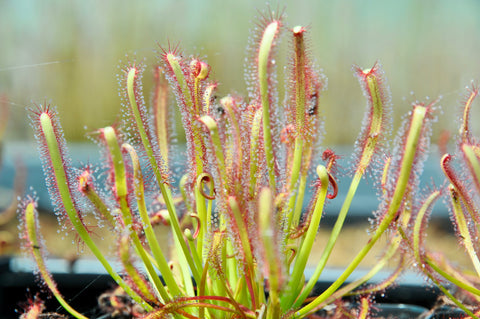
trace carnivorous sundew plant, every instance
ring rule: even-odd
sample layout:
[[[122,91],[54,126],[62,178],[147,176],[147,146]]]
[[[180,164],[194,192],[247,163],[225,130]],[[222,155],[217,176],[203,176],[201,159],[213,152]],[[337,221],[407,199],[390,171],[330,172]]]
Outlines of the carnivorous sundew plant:
[[[230,95],[216,98],[217,82],[210,79],[211,67],[202,58],[185,56],[177,47],[162,48],[155,71],[155,85],[151,107],[147,109],[142,90],[143,63],[130,62],[122,70],[120,78],[124,117],[122,124],[100,128],[94,134],[102,153],[102,167],[87,166],[73,170],[56,109],[49,105],[37,105],[32,109],[30,118],[39,147],[47,184],[59,221],[76,233],[118,285],[117,291],[134,303],[133,318],[304,318],[333,303],[336,314],[366,319],[373,305],[371,294],[393,284],[406,266],[413,263],[471,316],[478,316],[478,308],[464,305],[444,287],[446,280],[467,291],[478,305],[480,291],[476,285],[480,274],[479,241],[480,150],[478,142],[470,133],[469,111],[478,89],[473,86],[466,101],[455,155],[445,155],[440,162],[449,184],[419,197],[419,180],[430,143],[431,126],[435,119],[436,101],[414,102],[390,148],[391,98],[380,63],[366,69],[355,66],[354,71],[367,102],[362,131],[359,135],[347,174],[352,175],[346,196],[323,252],[310,279],[304,275],[325,205],[337,197],[338,154],[328,148],[322,148],[322,92],[326,87],[326,77],[318,71],[306,46],[308,30],[301,26],[286,28],[281,13],[262,17],[248,49],[247,71],[248,97]],[[315,284],[324,270],[341,231],[360,182],[364,175],[370,175],[379,190],[380,205],[375,213],[369,239],[337,279],[320,295],[310,296]],[[426,250],[424,232],[433,205],[441,196],[448,197],[460,240],[471,257],[476,273],[467,276]],[[85,318],[63,299],[45,265],[45,249],[39,232],[35,197],[25,198],[21,207],[22,233],[26,249],[34,258],[43,282],[67,311],[76,318]],[[186,139],[186,172],[177,182],[171,169],[178,159],[172,147],[172,95],[180,113]],[[98,248],[92,226],[85,222],[85,214],[92,212],[100,218],[102,225],[114,234],[117,242],[116,256],[108,256]],[[278,97],[275,54],[282,33],[291,41],[284,100]],[[359,280],[343,285],[380,238],[388,244],[373,268]],[[169,225],[174,252],[163,251],[154,231],[158,224]],[[373,285],[364,284],[394,258],[399,265],[384,282]],[[37,318],[43,306],[36,299],[23,318]],[[357,307],[342,307],[344,295],[358,295]],[[123,267],[120,272],[112,266],[111,259],[116,257]],[[305,196],[309,187],[313,191],[310,199]]]

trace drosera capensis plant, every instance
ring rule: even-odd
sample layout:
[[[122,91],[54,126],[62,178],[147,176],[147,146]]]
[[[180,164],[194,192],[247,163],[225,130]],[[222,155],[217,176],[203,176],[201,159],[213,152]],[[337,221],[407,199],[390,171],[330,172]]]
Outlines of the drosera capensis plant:
[[[413,258],[420,269],[442,288],[445,279],[472,293],[478,299],[478,291],[468,278],[440,263],[425,250],[423,235],[426,221],[433,204],[446,190],[435,190],[423,200],[418,196],[419,180],[430,143],[431,126],[435,119],[436,100],[426,103],[415,101],[391,147],[389,142],[392,113],[390,92],[380,63],[366,69],[355,66],[354,70],[367,101],[362,130],[356,142],[350,172],[352,178],[329,238],[311,277],[305,279],[305,272],[325,206],[337,196],[338,155],[329,148],[323,149],[320,144],[323,135],[321,94],[326,87],[326,77],[318,71],[307,48],[308,29],[301,26],[286,29],[282,14],[272,13],[261,17],[250,45],[247,66],[248,98],[232,95],[215,99],[218,83],[210,79],[211,66],[197,56],[187,57],[176,47],[162,48],[155,72],[155,85],[151,109],[147,108],[142,91],[143,63],[133,62],[126,65],[119,76],[123,101],[123,124],[100,128],[95,135],[102,152],[104,177],[101,181],[90,164],[79,170],[73,170],[56,109],[48,104],[33,107],[30,118],[38,143],[47,185],[58,217],[68,230],[73,230],[101,263],[123,292],[137,307],[132,317],[154,318],[306,318],[333,302],[339,311],[354,317],[367,318],[372,308],[371,294],[392,285]],[[368,241],[329,288],[319,295],[311,296],[314,286],[327,265],[343,226],[360,181],[367,174],[374,178],[380,200]],[[442,165],[451,184],[449,188],[459,233],[479,272],[477,228],[472,226],[477,220],[480,178],[479,147],[470,135],[466,113],[458,149],[464,156],[466,174],[478,193],[472,194],[450,165],[450,154],[443,158]],[[30,197],[21,205],[22,233],[26,249],[34,258],[45,284],[69,314],[77,318],[85,318],[66,303],[45,266],[43,244],[38,229],[35,200]],[[186,136],[186,174],[177,181],[171,172],[179,159],[169,145],[172,132],[169,92],[173,93]],[[92,211],[102,219],[102,224],[114,234],[118,243],[117,256],[108,256],[99,249],[92,234],[95,230],[85,222],[85,214]],[[284,103],[278,97],[275,55],[281,34],[288,34],[291,44]],[[382,236],[387,244],[383,254],[365,276],[347,285],[343,285]],[[169,225],[174,252],[164,252],[153,229],[160,223]],[[398,266],[386,280],[374,285],[364,285],[396,256]],[[342,296],[358,294],[358,306],[354,308],[341,307]],[[24,314],[24,318],[37,318],[39,300]],[[111,259],[117,257],[123,268],[120,272],[112,266]],[[474,312],[457,302],[473,318]],[[307,188],[313,189],[311,199],[306,197]]]

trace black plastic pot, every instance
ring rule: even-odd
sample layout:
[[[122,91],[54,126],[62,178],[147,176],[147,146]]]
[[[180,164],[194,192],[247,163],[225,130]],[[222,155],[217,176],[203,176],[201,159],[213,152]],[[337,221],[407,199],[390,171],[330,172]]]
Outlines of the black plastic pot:
[[[109,318],[99,312],[97,300],[99,296],[115,286],[113,280],[106,274],[102,267],[97,261],[89,260],[79,260],[73,266],[64,260],[48,260],[48,266],[58,284],[59,289],[67,301],[76,309],[92,318],[104,319]],[[374,315],[387,318],[420,318],[435,319],[454,317],[464,313],[455,308],[440,307],[431,313],[427,313],[434,305],[440,293],[439,290],[426,284],[423,280],[414,274],[407,273],[403,276],[400,284],[388,289],[384,292],[375,296],[375,308]],[[22,310],[22,304],[39,292],[44,299],[46,294],[45,289],[39,288],[39,282],[32,273],[33,263],[29,259],[21,258],[5,258],[0,260],[0,318],[17,318]],[[341,269],[327,269],[323,273],[312,294],[319,294],[331,284],[340,274]],[[55,298],[51,296],[46,305],[48,310],[64,313]],[[358,270],[348,279],[352,280],[363,275],[364,271]],[[380,273],[373,281],[382,279],[388,273]],[[351,306],[354,306],[354,299]]]
[[[456,307],[450,306],[445,305],[437,308],[432,311],[429,315],[424,318],[427,319],[450,319],[463,318],[467,317],[467,314],[462,310]]]
[[[19,313],[23,312],[29,298],[33,298],[37,293],[41,293],[41,298],[46,301],[46,308],[50,311],[58,311],[60,313],[65,313],[56,300],[53,295],[46,299],[49,294],[48,289],[41,286],[41,282],[33,272],[25,270],[32,267],[31,261],[21,258],[4,258],[0,260],[0,318],[4,319],[19,318]],[[87,265],[84,271],[79,271],[75,270],[71,272],[67,271],[67,267],[68,262],[61,260],[49,262],[49,266],[55,264],[52,270],[52,273],[60,291],[64,297],[75,309],[91,318],[95,318],[97,314],[98,304],[97,299],[101,294],[115,286],[114,281],[107,275],[103,272],[99,272],[96,265],[89,270]]]

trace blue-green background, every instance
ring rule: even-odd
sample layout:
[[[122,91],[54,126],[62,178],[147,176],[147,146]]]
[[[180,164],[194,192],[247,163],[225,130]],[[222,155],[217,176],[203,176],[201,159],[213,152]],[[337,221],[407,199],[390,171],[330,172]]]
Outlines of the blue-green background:
[[[31,139],[31,131],[28,127],[25,108],[34,102],[41,103],[46,100],[58,106],[68,140],[82,140],[86,131],[110,124],[118,119],[119,102],[116,76],[123,61],[146,58],[149,65],[156,64],[157,44],[178,43],[185,53],[206,57],[213,69],[212,77],[220,82],[219,95],[235,92],[245,95],[244,72],[245,49],[259,11],[268,8],[263,1],[223,1],[219,0],[197,1],[106,1],[0,0],[0,92],[6,93],[10,99],[11,115],[7,137],[11,139]],[[443,97],[441,104],[444,112],[436,126],[435,133],[443,129],[456,130],[455,118],[463,89],[472,80],[480,80],[480,0],[444,0],[365,1],[343,0],[338,1],[320,0],[316,1],[286,0],[270,2],[270,8],[285,7],[287,27],[301,24],[309,26],[310,48],[311,54],[329,79],[328,88],[321,100],[327,131],[326,144],[351,144],[360,128],[365,101],[351,70],[352,63],[369,68],[378,60],[382,63],[391,88],[394,106],[394,115],[398,120],[409,108],[409,104],[416,99]],[[289,48],[289,40],[285,35],[281,44],[279,62],[283,65],[285,53]],[[149,91],[151,74],[148,68],[145,77],[145,90]],[[474,112],[475,118],[480,118],[480,104]],[[279,68],[279,80],[283,75],[283,69]]]

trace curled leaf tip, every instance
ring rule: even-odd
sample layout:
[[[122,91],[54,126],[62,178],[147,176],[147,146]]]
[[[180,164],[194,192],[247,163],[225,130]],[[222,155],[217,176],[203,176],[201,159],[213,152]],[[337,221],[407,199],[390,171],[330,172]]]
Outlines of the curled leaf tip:
[[[195,59],[194,58],[191,62],[190,66],[192,69],[192,75],[196,78],[200,80],[203,80],[207,78],[210,72],[210,66],[206,63],[202,61]]]
[[[331,194],[327,194],[327,198],[329,199],[333,199],[337,196],[338,192],[338,186],[336,180],[330,172],[326,172],[328,173],[329,183],[332,187],[333,191]]]
[[[213,177],[210,174],[206,173],[201,173],[197,178],[197,186],[202,196],[209,200],[214,200],[215,198],[215,194]],[[204,185],[208,186],[212,194],[208,194],[205,190]]]

